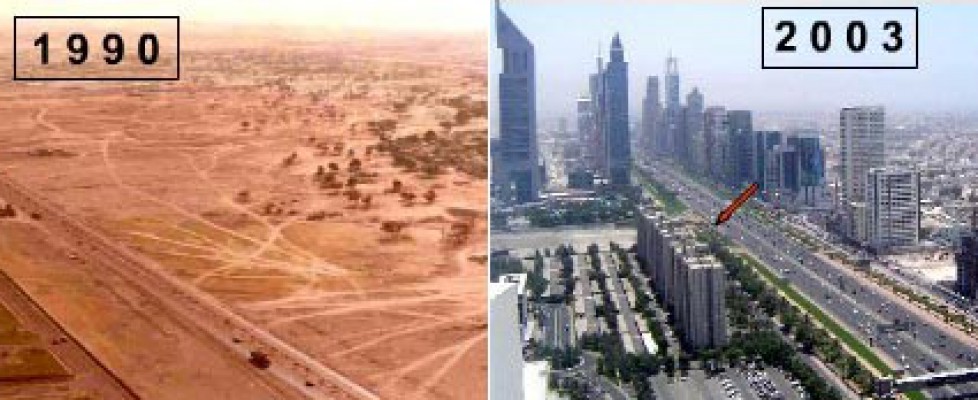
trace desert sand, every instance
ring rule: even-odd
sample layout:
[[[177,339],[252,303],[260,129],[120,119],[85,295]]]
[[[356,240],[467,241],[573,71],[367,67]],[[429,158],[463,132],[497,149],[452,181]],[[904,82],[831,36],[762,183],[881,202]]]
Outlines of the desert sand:
[[[484,399],[487,368],[485,291],[487,172],[487,142],[485,44],[482,35],[370,36],[250,40],[247,35],[211,37],[185,32],[182,81],[173,83],[0,83],[0,172],[112,241],[149,259],[169,274],[380,399]],[[277,397],[277,385],[257,381],[245,357],[203,339],[176,315],[103,266],[97,257],[86,257],[76,236],[66,236],[25,212],[0,219],[0,267],[140,397],[158,399]],[[242,341],[229,331],[226,341]]]

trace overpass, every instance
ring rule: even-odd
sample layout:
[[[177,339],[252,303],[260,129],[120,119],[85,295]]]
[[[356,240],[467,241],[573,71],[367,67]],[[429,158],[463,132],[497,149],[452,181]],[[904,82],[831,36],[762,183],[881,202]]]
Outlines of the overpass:
[[[876,382],[876,389],[877,395],[881,398],[893,398],[896,393],[902,393],[935,387],[974,382],[978,381],[978,368],[967,368],[948,371],[937,372],[917,376],[896,378],[891,377],[881,379]]]

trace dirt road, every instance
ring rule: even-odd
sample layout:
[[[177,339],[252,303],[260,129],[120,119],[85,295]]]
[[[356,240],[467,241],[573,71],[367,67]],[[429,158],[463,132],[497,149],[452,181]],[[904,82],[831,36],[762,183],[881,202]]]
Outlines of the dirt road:
[[[119,245],[92,229],[80,219],[69,215],[40,196],[0,173],[0,196],[50,231],[76,246],[81,258],[104,267],[107,273],[114,272],[157,303],[190,331],[197,333],[199,337],[229,352],[240,361],[242,372],[252,374],[256,382],[260,382],[279,399],[307,398],[336,400],[377,399],[375,394],[320,363],[246,320],[206,293],[169,275],[154,262]],[[252,351],[260,351],[268,355],[272,365],[266,371],[250,366],[247,359]]]

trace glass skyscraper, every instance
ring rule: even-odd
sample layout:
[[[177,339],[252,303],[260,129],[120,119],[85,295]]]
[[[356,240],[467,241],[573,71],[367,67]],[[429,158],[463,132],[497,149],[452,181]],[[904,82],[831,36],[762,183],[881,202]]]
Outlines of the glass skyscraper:
[[[631,156],[628,113],[628,91],[627,64],[624,60],[624,51],[619,37],[616,33],[612,40],[610,52],[610,59],[604,71],[604,78],[606,94],[607,126],[607,137],[608,173],[610,184],[615,185],[630,185]]]
[[[500,8],[496,5],[496,31],[497,47],[501,53],[502,69],[498,78],[499,114],[498,118],[499,132],[499,155],[496,159],[502,164],[498,170],[502,177],[495,181],[501,186],[498,191],[504,200],[519,203],[534,201],[538,198],[541,182],[536,126],[534,49],[531,43]]]

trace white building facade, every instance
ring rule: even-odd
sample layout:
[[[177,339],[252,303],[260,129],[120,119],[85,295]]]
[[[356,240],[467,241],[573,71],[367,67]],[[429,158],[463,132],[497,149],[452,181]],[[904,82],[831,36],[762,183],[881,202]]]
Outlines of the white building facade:
[[[914,246],[918,244],[920,239],[920,174],[918,170],[898,168],[876,168],[868,172],[866,182],[866,232],[869,246],[877,250],[881,250],[892,247]]]

